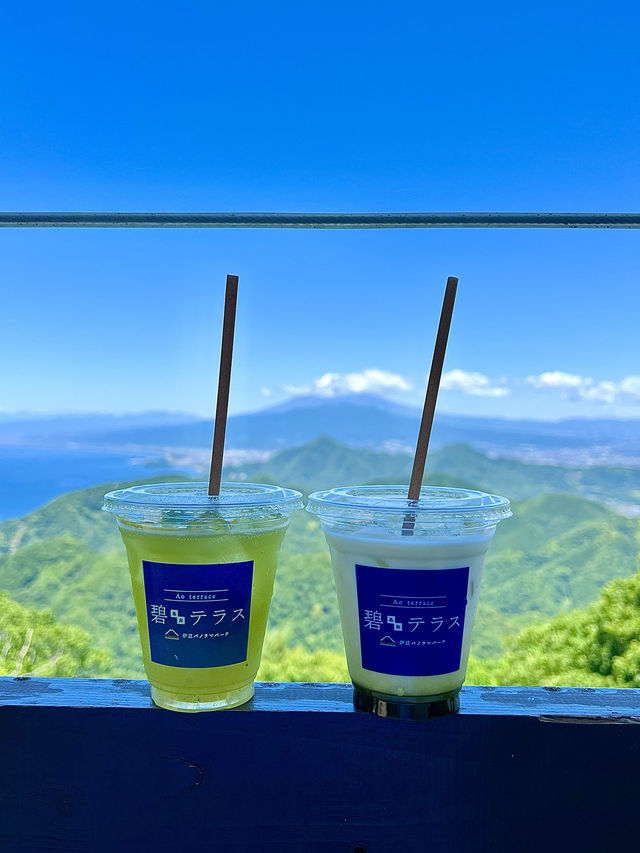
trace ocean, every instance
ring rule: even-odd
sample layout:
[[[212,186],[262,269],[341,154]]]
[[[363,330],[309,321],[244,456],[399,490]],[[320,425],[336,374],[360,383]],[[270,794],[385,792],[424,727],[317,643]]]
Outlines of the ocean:
[[[141,481],[162,474],[179,474],[192,478],[196,472],[192,470],[171,468],[164,464],[127,453],[51,448],[0,446],[0,520],[19,517],[43,505],[59,495],[98,484],[137,479]]]

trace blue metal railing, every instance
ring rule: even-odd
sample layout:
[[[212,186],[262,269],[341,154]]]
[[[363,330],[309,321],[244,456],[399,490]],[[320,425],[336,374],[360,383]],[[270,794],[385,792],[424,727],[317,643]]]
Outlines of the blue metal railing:
[[[640,213],[398,213],[270,213],[260,212],[238,213],[209,213],[35,212],[0,212],[0,227],[92,227],[157,228],[164,227],[187,228],[298,228],[335,229],[421,228],[459,227],[464,228],[593,228],[616,229],[640,228]]]

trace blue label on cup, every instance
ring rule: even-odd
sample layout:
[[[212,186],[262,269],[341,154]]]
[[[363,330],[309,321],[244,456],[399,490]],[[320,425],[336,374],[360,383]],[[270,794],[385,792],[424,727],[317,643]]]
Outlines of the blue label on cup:
[[[247,652],[253,570],[253,561],[218,564],[169,564],[143,560],[143,569],[151,661],[168,666],[198,668],[223,666],[247,661]]]
[[[391,569],[355,564],[356,576],[362,668],[391,675],[417,676],[437,675],[458,671],[460,665],[469,573],[469,567],[427,570]]]

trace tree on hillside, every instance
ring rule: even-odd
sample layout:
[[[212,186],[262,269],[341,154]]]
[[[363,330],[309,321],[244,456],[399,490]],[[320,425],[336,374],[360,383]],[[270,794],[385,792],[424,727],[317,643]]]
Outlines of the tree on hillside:
[[[476,659],[470,663],[468,682],[473,683],[512,685],[552,685],[610,687],[640,687],[640,572],[630,578],[614,580],[604,587],[597,601],[585,610],[577,610],[557,617],[549,622],[528,627],[514,638],[506,640],[507,652],[502,658],[480,661]]]
[[[81,629],[56,622],[49,611],[29,609],[14,602],[4,593],[0,593],[0,675],[18,676],[25,675],[54,677],[95,676],[106,675],[111,667],[111,659],[106,651],[95,648],[89,635]]]
[[[288,682],[348,682],[349,678],[344,655],[324,648],[311,652],[298,645],[291,648],[287,631],[276,631],[268,632],[265,642],[258,679],[265,681]]]

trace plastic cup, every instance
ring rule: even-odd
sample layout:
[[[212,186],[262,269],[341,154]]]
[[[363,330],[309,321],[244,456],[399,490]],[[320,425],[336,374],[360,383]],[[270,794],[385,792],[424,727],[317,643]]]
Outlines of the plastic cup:
[[[253,696],[255,677],[259,666],[279,552],[291,513],[302,507],[301,493],[271,485],[222,483],[220,496],[208,497],[206,483],[168,483],[137,486],[105,494],[103,510],[114,513],[127,551],[144,665],[155,704],[168,709],[191,712],[230,708],[244,703]]]
[[[431,487],[422,488],[419,501],[408,501],[406,486],[364,486],[338,488],[310,494],[307,510],[319,517],[331,552],[348,667],[354,687],[354,703],[357,709],[394,718],[425,719],[459,709],[459,692],[464,681],[485,555],[499,521],[512,515],[508,499],[471,490]]]

